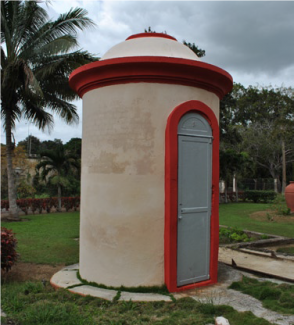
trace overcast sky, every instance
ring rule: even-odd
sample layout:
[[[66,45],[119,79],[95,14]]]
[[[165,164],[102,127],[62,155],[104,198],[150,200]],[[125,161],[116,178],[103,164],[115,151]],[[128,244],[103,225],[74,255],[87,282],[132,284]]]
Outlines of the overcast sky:
[[[130,35],[143,32],[149,27],[158,32],[165,32],[175,37],[180,43],[184,40],[197,45],[206,51],[203,61],[219,66],[230,73],[235,81],[246,86],[253,85],[270,86],[289,86],[294,87],[294,1],[288,1],[204,1],[73,1],[57,1],[51,0],[51,4],[46,7],[50,17],[57,18],[59,14],[67,11],[72,7],[81,7],[87,10],[90,18],[96,22],[96,27],[79,34],[79,47],[101,57],[108,49],[118,43],[123,41]],[[73,137],[82,137],[82,99],[76,102],[80,119],[79,125],[68,126],[58,118],[55,118],[55,126],[51,134],[40,132],[33,124],[23,121],[17,124],[15,133],[16,143],[31,134],[42,140],[60,139],[65,143]],[[1,132],[2,142],[4,144],[3,132]]]

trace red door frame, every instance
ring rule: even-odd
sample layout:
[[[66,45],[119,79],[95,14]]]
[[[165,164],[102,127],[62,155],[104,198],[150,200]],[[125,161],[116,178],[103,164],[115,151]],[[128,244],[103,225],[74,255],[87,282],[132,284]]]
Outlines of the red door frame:
[[[219,239],[219,129],[218,122],[214,113],[211,108],[202,102],[196,100],[192,100],[183,103],[174,108],[169,116],[167,121],[165,143],[165,221],[164,250],[165,282],[169,292],[174,292],[181,291],[201,286],[217,283],[218,249]],[[211,125],[213,138],[212,155],[212,190],[211,213],[210,264],[210,279],[193,284],[177,287],[177,211],[178,189],[178,138],[177,131],[179,122],[183,115],[189,112],[195,112],[203,116]]]

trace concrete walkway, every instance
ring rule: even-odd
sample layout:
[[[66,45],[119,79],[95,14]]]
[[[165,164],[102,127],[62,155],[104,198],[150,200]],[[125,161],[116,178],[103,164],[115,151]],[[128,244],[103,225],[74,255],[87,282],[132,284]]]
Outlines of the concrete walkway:
[[[240,281],[244,275],[251,277],[255,277],[248,273],[242,272],[224,264],[219,263],[218,283],[216,285],[194,289],[179,293],[173,293],[174,299],[179,299],[183,297],[190,297],[198,301],[206,303],[212,303],[216,305],[228,305],[240,312],[251,311],[255,316],[263,318],[274,324],[281,325],[294,325],[294,315],[282,315],[264,308],[260,301],[250,296],[234,290],[228,289],[232,282]],[[57,288],[67,288],[70,292],[82,295],[88,295],[108,300],[112,300],[118,296],[118,291],[99,288],[87,285],[83,285],[77,277],[77,272],[80,265],[76,264],[65,268],[60,271],[53,276],[50,281],[51,285]],[[171,297],[164,295],[148,293],[140,293],[120,292],[119,301],[161,301],[172,302]],[[282,281],[265,278],[255,278],[261,281],[273,281],[279,283],[283,283]]]
[[[81,281],[78,279],[77,274],[79,267],[78,263],[67,267],[54,274],[50,281],[51,285],[56,288],[63,288],[67,289],[71,292],[86,296],[87,295],[104,299],[109,300],[113,300],[118,294],[118,290],[104,289],[88,285],[83,285]],[[121,301],[130,301],[128,300],[137,301],[172,301],[171,297],[166,295],[157,294],[149,293],[138,293],[124,292],[122,291],[118,300]]]
[[[233,260],[235,264],[239,267],[248,269],[265,274],[267,274],[270,276],[283,277],[285,280],[294,281],[294,262],[293,258],[288,258],[283,256],[281,257],[272,258],[269,253],[258,252],[254,253],[254,251],[246,249],[240,250],[235,250],[225,247],[219,247],[219,261],[227,264],[231,265]]]
[[[278,283],[285,283],[285,282],[278,280],[267,278],[258,278],[249,273],[242,272],[219,262],[218,284],[208,287],[190,290],[184,293],[174,294],[172,295],[177,299],[188,296],[198,301],[206,303],[212,303],[216,305],[228,305],[240,312],[251,311],[256,316],[265,319],[274,324],[281,325],[294,325],[294,315],[282,315],[276,312],[267,309],[262,306],[262,302],[250,296],[228,288],[233,283],[241,280],[243,276],[252,277],[260,281],[272,281]]]

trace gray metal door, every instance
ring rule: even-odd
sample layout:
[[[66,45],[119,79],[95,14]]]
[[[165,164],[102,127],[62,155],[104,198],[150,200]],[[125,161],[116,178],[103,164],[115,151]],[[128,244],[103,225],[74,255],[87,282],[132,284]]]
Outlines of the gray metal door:
[[[211,185],[212,163],[212,131],[210,126],[206,120],[200,115],[195,113],[187,113],[181,120],[178,127],[178,208],[177,265],[177,285],[180,286],[198,282],[209,279],[210,253],[210,227],[211,205]]]

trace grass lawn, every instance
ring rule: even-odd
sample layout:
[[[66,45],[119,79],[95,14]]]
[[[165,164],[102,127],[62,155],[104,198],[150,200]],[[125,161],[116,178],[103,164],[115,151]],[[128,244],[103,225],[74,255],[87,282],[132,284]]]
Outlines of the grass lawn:
[[[42,281],[13,281],[6,280],[2,286],[2,309],[8,315],[7,319],[11,324],[42,325],[90,325],[95,324],[104,325],[134,325],[141,324],[174,325],[178,324],[185,325],[200,325],[214,323],[214,317],[223,316],[229,319],[231,325],[270,325],[268,321],[256,317],[250,312],[240,313],[228,306],[217,306],[212,303],[201,303],[189,298],[184,298],[170,303],[160,302],[137,303],[130,301],[108,301],[91,297],[84,297],[70,293],[65,290],[55,291],[49,284],[43,285]],[[25,216],[29,221],[9,223],[2,222],[2,225],[15,232],[18,243],[17,251],[21,254],[21,262],[47,264],[53,265],[62,263],[73,264],[78,262],[78,242],[74,239],[79,237],[79,212],[74,213],[61,213],[29,216]],[[238,203],[238,204],[220,205],[220,223],[224,225],[293,237],[294,233],[293,223],[265,222],[254,220],[249,217],[252,212],[265,210],[269,205],[263,204]],[[4,317],[1,322],[5,323]]]
[[[78,263],[79,259],[79,242],[74,239],[79,237],[79,212],[72,212],[67,213],[57,213],[37,215],[24,216],[23,219],[28,219],[28,221],[18,222],[2,222],[2,226],[12,230],[16,233],[16,237],[18,241],[17,251],[21,256],[20,261],[41,264],[48,264],[52,265],[65,263],[66,265]]]
[[[278,215],[275,219],[275,221],[265,220],[267,221],[261,221],[250,218],[250,214],[256,212],[260,211],[264,211],[270,208],[270,204],[250,203],[231,203],[229,204],[221,204],[219,208],[220,225],[223,225],[231,227],[236,227],[242,229],[283,236],[293,238],[294,236],[294,223],[290,217],[286,217],[280,218],[283,221],[279,221]]]
[[[120,301],[107,301],[92,297],[84,297],[70,293],[64,290],[55,291],[48,285],[44,287],[41,282],[27,282],[23,283],[8,283],[2,286],[2,308],[16,324],[37,325],[111,325],[137,325],[141,324],[174,325],[201,325],[214,323],[214,317],[223,316],[229,319],[231,325],[271,325],[268,321],[256,317],[250,312],[239,313],[229,306],[217,306],[210,303],[206,304],[197,302],[191,298],[183,298],[173,302],[144,302]]]
[[[235,282],[229,287],[232,289],[237,290],[250,295],[262,301],[264,307],[281,313],[288,314],[294,314],[294,285],[284,284],[277,284],[270,282],[261,282],[255,279],[249,278],[244,276],[241,282]]]

